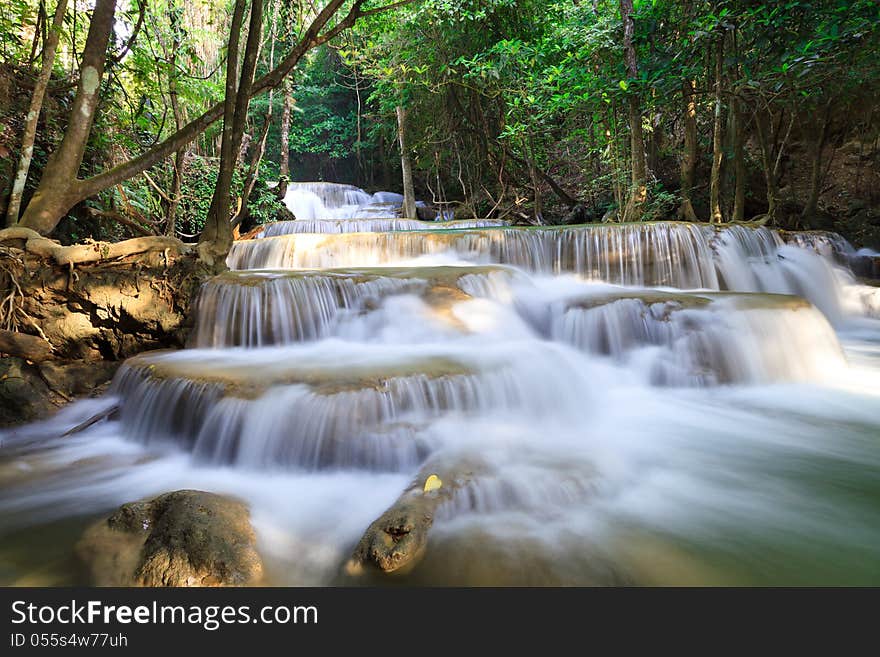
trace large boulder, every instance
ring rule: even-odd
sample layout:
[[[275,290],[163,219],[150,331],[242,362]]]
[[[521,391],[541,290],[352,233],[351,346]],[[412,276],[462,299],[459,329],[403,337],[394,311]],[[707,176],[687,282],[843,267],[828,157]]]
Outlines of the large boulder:
[[[77,554],[88,568],[92,583],[98,586],[158,586],[181,587],[212,586],[245,586],[258,584],[262,576],[262,562],[255,548],[256,539],[247,506],[238,500],[211,493],[192,490],[182,490],[123,505],[106,520],[98,522],[87,530],[77,546]]]

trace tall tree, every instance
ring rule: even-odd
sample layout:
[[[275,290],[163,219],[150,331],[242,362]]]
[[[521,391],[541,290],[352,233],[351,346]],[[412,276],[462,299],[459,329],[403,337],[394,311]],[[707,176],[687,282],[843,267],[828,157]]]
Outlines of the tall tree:
[[[43,46],[41,70],[36,82],[24,126],[21,148],[21,154],[8,205],[6,218],[8,226],[14,224],[18,221],[22,198],[32,159],[39,117],[54,64],[56,51],[63,27],[64,18],[67,10],[67,0],[58,0],[51,28],[46,35]],[[40,31],[35,27],[35,45]]]
[[[696,81],[692,79],[685,79],[682,85],[683,112],[684,122],[684,150],[681,160],[681,195],[682,201],[679,210],[679,217],[686,221],[696,221],[697,219],[692,202],[692,191],[695,183],[698,154],[696,108]]]
[[[69,117],[68,124],[60,145],[50,157],[44,170],[40,183],[21,220],[22,224],[44,234],[51,232],[63,214],[78,201],[81,183],[77,177],[97,110],[108,45],[115,21],[116,0],[96,0],[81,61],[79,81]]]
[[[637,221],[641,218],[643,207],[647,199],[647,163],[645,151],[640,94],[635,90],[631,90],[628,96],[628,116],[630,131],[631,159],[631,188],[624,214],[624,220]],[[620,0],[620,10],[624,28],[624,55],[627,73],[632,84],[638,85],[638,67],[636,51],[634,43],[634,12],[632,0]]]
[[[78,203],[139,174],[162,161],[197,138],[212,124],[224,115],[226,101],[215,104],[183,127],[143,153],[108,170],[84,180],[76,178],[94,115],[107,44],[112,29],[115,0],[97,0],[82,60],[82,75],[71,115],[73,119],[68,127],[61,145],[46,168],[36,193],[18,222],[43,234],[49,234],[68,210]],[[277,66],[254,82],[250,89],[250,97],[279,86],[308,51],[329,41],[354,25],[359,19],[395,9],[413,0],[402,0],[370,9],[363,9],[366,0],[354,0],[346,14],[332,26],[328,26],[347,0],[328,0],[327,4],[317,12],[297,42]]]
[[[711,220],[716,223],[721,223],[723,218],[721,208],[721,168],[723,156],[723,105],[722,86],[724,51],[724,38],[723,33],[718,36],[714,56],[715,88],[713,134],[713,157],[710,181],[710,212]]]
[[[180,76],[177,61],[177,54],[182,43],[182,29],[180,25],[180,13],[177,7],[169,6],[169,24],[171,32],[171,47],[167,48],[165,54],[168,71],[168,94],[175,125],[175,130],[180,131],[185,124],[185,117],[179,96],[179,80]],[[167,201],[165,233],[172,238],[177,235],[176,217],[180,199],[187,149],[184,145],[176,151],[174,155],[171,190]]]
[[[261,39],[262,17],[262,0],[252,0],[247,39],[242,60],[240,79],[236,77],[238,66],[240,35],[245,9],[246,0],[235,0],[227,57],[226,90],[224,105],[224,119],[220,161],[218,177],[205,225],[199,239],[199,252],[203,260],[210,264],[225,256],[234,239],[230,219],[231,190],[232,180],[239,155],[246,124],[251,91]]]
[[[289,80],[285,80],[282,90],[283,100],[280,130],[280,157],[279,174],[278,197],[282,200],[286,195],[290,177],[290,133],[291,113],[293,102],[292,85]]]
[[[417,219],[417,213],[411,161],[407,145],[406,120],[407,113],[405,108],[401,105],[397,105],[396,110],[398,129],[398,137],[400,152],[402,180],[404,193],[403,212],[404,218],[413,219]]]

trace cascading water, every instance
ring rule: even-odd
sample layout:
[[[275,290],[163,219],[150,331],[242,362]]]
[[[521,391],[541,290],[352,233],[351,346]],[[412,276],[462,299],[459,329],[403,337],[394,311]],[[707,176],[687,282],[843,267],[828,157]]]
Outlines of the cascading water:
[[[354,186],[330,183],[290,183],[284,200],[285,204],[298,220],[306,221],[338,219],[375,218],[393,218],[397,215],[395,211],[402,201],[394,197],[381,196],[377,198]]]
[[[256,235],[257,238],[306,233],[317,234],[376,232],[479,228],[503,226],[504,222],[496,220],[482,220],[428,221],[394,218],[368,218],[362,219],[342,220],[338,219],[282,221],[268,225]]]
[[[290,183],[284,201],[296,220],[276,222],[257,234],[257,238],[300,233],[337,233],[424,230],[432,228],[464,228],[498,226],[505,225],[503,221],[487,219],[448,221],[452,218],[443,212],[438,215],[439,220],[431,222],[399,218],[404,199],[402,195],[390,192],[377,192],[371,195],[359,188],[349,185],[310,182],[312,183]],[[417,206],[425,206],[420,201]]]
[[[366,233],[335,235],[305,234],[236,242],[228,258],[231,269],[318,269],[332,267],[372,267],[409,262],[425,256],[453,253],[457,259],[475,263],[503,263],[540,273],[574,273],[591,280],[634,286],[667,286],[682,289],[703,289],[802,295],[820,309],[835,325],[847,314],[870,314],[877,303],[875,290],[859,286],[859,294],[844,292],[855,285],[851,275],[826,257],[816,257],[807,249],[787,246],[775,231],[734,226],[719,230],[710,226],[678,223],[659,223],[615,226],[582,226],[562,228],[508,228],[410,233]]]
[[[126,501],[184,487],[235,494],[249,502],[271,583],[320,585],[337,582],[341,567],[365,528],[389,506],[417,473],[435,465],[477,473],[438,511],[425,558],[405,580],[415,584],[613,584],[617,583],[880,584],[880,324],[876,288],[858,283],[841,256],[848,244],[834,236],[782,234],[767,229],[670,223],[532,228],[408,225],[367,212],[398,200],[343,186],[292,186],[297,220],[235,244],[229,257],[230,271],[207,282],[200,294],[190,348],[179,352],[153,352],[126,361],[106,398],[72,404],[53,419],[6,435],[0,469],[0,528],[9,569],[0,571],[7,583],[75,582],[63,567],[38,569],[24,545],[38,536],[53,536],[46,550],[61,563],[82,523]],[[119,415],[62,439],[59,434],[117,403]]]

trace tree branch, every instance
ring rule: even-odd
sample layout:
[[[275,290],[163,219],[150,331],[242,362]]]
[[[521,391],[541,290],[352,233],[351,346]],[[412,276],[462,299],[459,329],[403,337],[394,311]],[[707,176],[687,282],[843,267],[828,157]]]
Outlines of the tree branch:
[[[73,205],[111,186],[135,176],[157,164],[194,140],[223,115],[223,102],[218,102],[201,115],[145,153],[93,177],[77,182]],[[278,66],[254,82],[250,94],[252,98],[267,90],[278,86],[309,50],[328,41],[356,23],[359,18],[398,8],[415,0],[403,0],[385,6],[364,11],[361,8],[365,0],[357,0],[343,19],[325,33],[320,33],[346,0],[331,0],[318,15],[297,44]]]

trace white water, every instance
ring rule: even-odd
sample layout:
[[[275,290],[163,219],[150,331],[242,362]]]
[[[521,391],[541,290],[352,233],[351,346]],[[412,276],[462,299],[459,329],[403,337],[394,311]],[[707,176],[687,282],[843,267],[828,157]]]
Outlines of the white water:
[[[332,584],[358,537],[427,463],[478,464],[479,476],[438,514],[425,560],[408,579],[418,584],[880,583],[880,336],[875,289],[858,284],[830,253],[819,253],[808,241],[797,248],[772,231],[673,224],[528,230],[500,228],[445,232],[296,235],[237,243],[229,261],[237,268],[272,267],[277,271],[233,271],[205,285],[191,350],[140,355],[123,366],[107,399],[74,403],[53,419],[6,435],[0,467],[0,530],[13,546],[39,539],[38,528],[70,516],[91,517],[145,495],[186,487],[231,493],[248,500],[272,584]],[[67,581],[9,546],[10,582]],[[58,434],[118,399],[121,416],[64,439]],[[45,549],[62,559],[73,538]]]
[[[402,196],[399,200],[396,194],[380,193],[374,196],[354,186],[329,183],[290,183],[284,201],[297,220],[305,221],[341,219],[376,218],[396,218],[396,211],[402,203]]]
[[[392,192],[378,192],[370,194],[355,186],[321,182],[317,183],[290,183],[284,201],[296,220],[276,222],[265,227],[256,237],[273,237],[292,234],[313,233],[322,234],[333,233],[375,232],[447,229],[479,228],[505,225],[504,221],[487,219],[449,221],[450,217],[442,217],[437,221],[424,221],[400,218],[403,196]],[[425,205],[418,201],[419,206]]]

